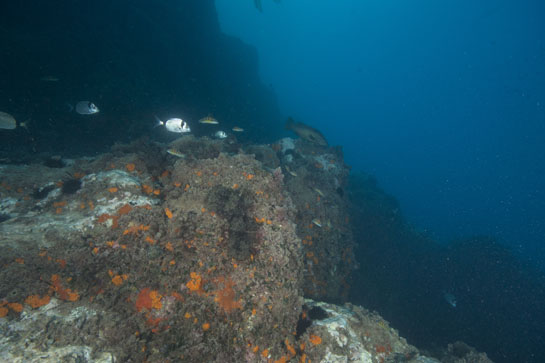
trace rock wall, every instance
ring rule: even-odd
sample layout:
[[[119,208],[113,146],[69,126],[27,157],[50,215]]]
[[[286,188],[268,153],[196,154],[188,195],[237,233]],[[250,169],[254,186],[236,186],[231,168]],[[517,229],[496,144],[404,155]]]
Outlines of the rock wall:
[[[244,154],[229,156],[221,153],[214,159],[177,159],[150,145],[138,144],[130,148],[141,153],[127,153],[121,148],[92,162],[79,161],[67,170],[44,174],[41,166],[27,167],[24,175],[10,172],[5,185],[19,185],[16,190],[9,189],[2,196],[3,214],[10,216],[2,225],[0,244],[3,248],[0,295],[7,317],[14,325],[3,326],[6,332],[28,323],[34,330],[39,327],[23,320],[42,306],[47,306],[51,314],[62,317],[53,322],[48,314],[40,315],[47,326],[45,334],[33,338],[32,349],[83,346],[121,360],[150,361],[178,360],[233,361],[254,360],[267,356],[281,357],[285,352],[285,341],[295,345],[292,333],[301,312],[302,250],[292,221],[295,210],[280,178],[263,170],[254,158]],[[6,353],[17,357],[18,338],[7,338]],[[78,190],[67,192],[66,188],[74,179],[80,183]],[[63,315],[62,310],[73,310],[71,318]],[[48,184],[53,186],[48,192],[39,193]]]
[[[141,140],[128,145],[116,145],[111,152],[92,158],[72,160],[49,159],[46,163],[21,166],[1,165],[0,206],[0,360],[57,362],[71,359],[86,362],[140,361],[275,362],[341,362],[351,358],[371,363],[392,358],[409,362],[433,362],[404,341],[377,314],[349,305],[342,307],[303,299],[304,294],[331,299],[347,287],[339,283],[353,267],[342,258],[351,258],[353,243],[344,226],[346,213],[334,180],[346,172],[340,153],[334,149],[320,148],[286,139],[272,145],[252,145],[243,150],[235,140],[214,140],[185,136],[167,145]]]

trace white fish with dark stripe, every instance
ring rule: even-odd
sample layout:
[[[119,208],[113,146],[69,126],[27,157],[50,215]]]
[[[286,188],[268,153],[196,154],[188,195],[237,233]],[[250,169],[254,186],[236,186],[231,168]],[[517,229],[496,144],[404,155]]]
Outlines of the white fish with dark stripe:
[[[75,111],[79,114],[84,115],[91,115],[100,112],[99,108],[93,103],[89,101],[81,101],[77,103],[75,107]]]
[[[222,139],[227,138],[227,134],[223,131],[219,130],[221,131],[217,131],[214,135],[215,138]]]
[[[163,121],[156,117],[157,123],[155,127],[164,125],[167,130],[171,132],[178,133],[187,133],[191,131],[189,126],[188,123],[178,118],[173,118],[166,120],[168,121]]]

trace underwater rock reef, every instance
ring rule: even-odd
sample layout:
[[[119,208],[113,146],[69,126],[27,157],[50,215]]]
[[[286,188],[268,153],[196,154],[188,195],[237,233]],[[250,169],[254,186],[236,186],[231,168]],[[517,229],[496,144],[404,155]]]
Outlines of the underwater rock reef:
[[[353,272],[359,268],[354,256],[355,242],[353,238],[347,198],[344,194],[350,169],[344,162],[341,149],[337,147],[325,148],[313,143],[286,138],[272,144],[272,150],[276,150],[285,176],[285,186],[297,210],[295,219],[298,236],[302,241],[305,262],[304,275],[304,295],[312,299],[333,302],[344,302],[347,298]]]
[[[0,245],[2,249],[0,279],[0,360],[14,362],[36,360],[54,362],[69,360],[101,362],[128,361],[293,362],[436,362],[409,344],[377,314],[352,304],[334,305],[316,300],[340,300],[337,296],[348,293],[350,275],[357,267],[353,253],[354,245],[343,190],[348,172],[339,149],[316,146],[286,138],[270,145],[242,145],[231,139],[217,140],[184,136],[167,145],[141,139],[129,144],[116,144],[109,152],[92,158],[47,160],[29,165],[0,165],[3,177],[0,189]],[[473,362],[488,362],[487,357],[468,348],[463,352],[479,358]]]

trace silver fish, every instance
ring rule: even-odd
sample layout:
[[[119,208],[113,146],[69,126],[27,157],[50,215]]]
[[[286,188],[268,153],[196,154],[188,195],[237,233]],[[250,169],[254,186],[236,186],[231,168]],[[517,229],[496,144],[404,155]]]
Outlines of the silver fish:
[[[223,131],[217,131],[214,135],[215,137],[219,139],[223,139],[227,137],[227,134]]]
[[[16,122],[15,118],[11,115],[7,113],[3,112],[0,112],[0,129],[15,129],[16,127]]]
[[[75,111],[79,114],[84,115],[89,115],[98,113],[100,111],[98,107],[93,103],[89,101],[81,101],[77,103],[75,107]]]
[[[189,126],[188,123],[178,118],[173,118],[169,119],[166,121],[162,121],[156,117],[157,122],[156,126],[160,126],[164,125],[167,130],[171,132],[178,133],[187,133],[191,131]]]

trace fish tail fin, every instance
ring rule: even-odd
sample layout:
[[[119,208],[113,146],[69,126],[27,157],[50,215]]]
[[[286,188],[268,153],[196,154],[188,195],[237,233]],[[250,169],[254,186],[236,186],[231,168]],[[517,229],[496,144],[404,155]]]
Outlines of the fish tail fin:
[[[154,127],[154,128],[160,126],[164,125],[164,122],[159,119],[156,115],[154,115],[155,121],[156,119],[156,123]]]
[[[292,117],[288,117],[288,118],[286,122],[285,129],[289,130],[293,130],[295,125],[295,122]]]
[[[66,108],[68,112],[72,112],[74,110],[74,106],[72,104],[68,103],[66,103]]]
[[[24,128],[27,132],[29,132],[28,123],[30,121],[26,120],[25,121],[20,123],[19,126],[20,128]]]

